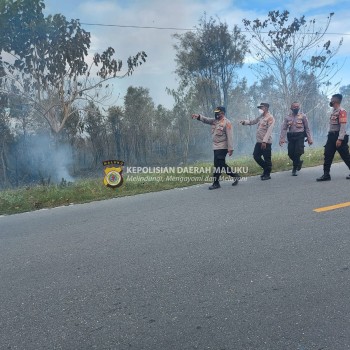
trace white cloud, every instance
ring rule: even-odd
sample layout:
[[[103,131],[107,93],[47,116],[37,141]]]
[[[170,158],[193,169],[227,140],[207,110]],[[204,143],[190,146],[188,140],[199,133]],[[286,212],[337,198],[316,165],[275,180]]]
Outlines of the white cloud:
[[[331,7],[339,2],[339,0],[321,0],[315,1],[296,0],[292,1],[291,1],[286,4],[286,8],[292,13],[297,11],[299,13],[304,14],[309,12],[315,10],[325,7],[333,8]],[[333,11],[328,11],[331,12]]]
[[[118,57],[125,61],[129,55],[133,55],[142,49],[148,55],[146,64],[136,69],[132,77],[117,81],[115,85],[120,88],[121,92],[131,85],[142,86],[149,88],[156,104],[162,104],[171,107],[172,99],[165,92],[166,88],[176,88],[177,82],[174,72],[176,68],[175,61],[175,51],[173,46],[176,42],[172,35],[177,31],[173,30],[165,30],[138,28],[84,26],[88,30],[93,32],[93,49],[99,51],[111,46],[115,48]],[[170,1],[158,0],[128,2],[128,7],[122,7],[115,1],[95,1],[83,2],[79,7],[80,18],[82,23],[99,23],[123,25],[182,28],[193,28],[198,25],[198,21],[205,13],[209,16],[219,16],[220,20],[226,22],[232,28],[234,24],[241,26],[243,17],[254,14],[232,9],[231,0],[211,1],[193,1],[189,3],[187,0]],[[186,31],[178,31],[179,34]]]
[[[219,16],[220,21],[227,22],[231,29],[235,23],[242,29],[242,18],[254,19],[261,16],[262,6],[258,9],[251,9],[246,11],[239,9],[239,1],[233,6],[233,0],[175,0],[149,0],[145,1],[137,0],[89,0],[79,2],[75,7],[70,3],[70,12],[58,11],[70,18],[79,18],[82,23],[96,23],[141,26],[192,28],[197,25],[200,18],[205,12],[209,16]],[[116,55],[126,63],[127,57],[135,54],[142,49],[148,54],[147,63],[137,68],[132,76],[122,80],[115,81],[115,85],[121,96],[125,95],[128,85],[148,87],[155,103],[171,107],[172,100],[165,92],[166,87],[175,88],[177,85],[175,73],[175,52],[173,48],[175,41],[172,37],[174,30],[163,30],[139,28],[104,27],[84,25],[84,28],[92,33],[92,51],[102,51],[111,45],[116,51]],[[293,17],[309,11],[334,4],[336,0],[320,0],[316,2],[300,0],[286,3],[287,8]],[[343,19],[349,17],[350,12],[345,10],[341,15],[334,15],[329,30],[331,32],[350,32],[350,25]],[[344,38],[344,43],[338,55],[345,55],[350,54],[350,36]],[[325,10],[323,15],[317,14],[317,19],[325,21],[329,11]],[[253,63],[248,56],[246,62]],[[62,0],[60,7],[67,1]],[[333,35],[332,40],[337,39]]]

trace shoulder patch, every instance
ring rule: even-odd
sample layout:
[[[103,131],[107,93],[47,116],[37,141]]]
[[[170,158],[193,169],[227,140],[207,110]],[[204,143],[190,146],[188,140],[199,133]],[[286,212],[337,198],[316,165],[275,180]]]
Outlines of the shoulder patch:
[[[339,113],[339,122],[342,123],[347,123],[347,114],[346,110],[341,110]]]

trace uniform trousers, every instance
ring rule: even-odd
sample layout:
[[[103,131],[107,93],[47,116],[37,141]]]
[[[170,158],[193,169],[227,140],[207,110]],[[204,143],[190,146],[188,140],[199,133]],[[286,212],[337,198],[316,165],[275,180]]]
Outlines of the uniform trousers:
[[[237,173],[232,172],[232,169],[226,164],[226,160],[225,159],[228,152],[228,150],[226,149],[221,149],[217,150],[214,150],[214,173],[213,175],[215,184],[216,183],[218,183],[223,169],[226,173],[226,174],[232,177],[237,177]]]
[[[350,170],[350,159],[349,148],[348,144],[349,136],[345,134],[344,140],[342,140],[341,146],[337,148],[336,146],[336,142],[340,133],[337,131],[335,132],[329,132],[328,135],[326,144],[324,147],[324,171],[325,173],[329,173],[334,156],[336,151],[338,151],[339,155],[340,155],[344,162],[348,167]]]
[[[293,168],[297,168],[300,162],[300,158],[303,153],[304,155],[304,132],[289,132],[288,134],[287,132],[288,148],[288,154],[289,158],[293,161]]]
[[[271,144],[267,143],[266,144],[266,148],[264,149],[260,148],[262,143],[260,143],[259,142],[255,144],[253,155],[255,161],[263,168],[264,174],[265,175],[270,175],[272,169],[271,152]]]

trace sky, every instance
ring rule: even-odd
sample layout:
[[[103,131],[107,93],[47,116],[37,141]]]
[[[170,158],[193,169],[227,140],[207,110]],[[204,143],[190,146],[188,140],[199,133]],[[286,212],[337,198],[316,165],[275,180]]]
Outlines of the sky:
[[[350,54],[350,5],[348,0],[320,0],[316,1],[300,0],[291,1],[259,0],[149,0],[45,0],[45,14],[61,13],[68,19],[79,19],[84,29],[90,32],[92,37],[91,54],[102,51],[111,45],[116,51],[116,56],[126,62],[127,58],[141,51],[145,51],[148,56],[146,64],[137,68],[132,76],[116,80],[114,84],[115,94],[109,104],[114,105],[122,105],[126,91],[129,86],[148,88],[155,104],[161,104],[168,108],[172,108],[173,100],[166,92],[166,88],[176,89],[178,85],[177,77],[174,72],[176,68],[174,45],[176,41],[173,37],[174,33],[182,34],[198,25],[200,19],[205,13],[209,17],[216,17],[227,24],[231,30],[235,24],[243,29],[242,18],[253,20],[257,18],[264,19],[270,10],[288,10],[292,18],[305,15],[307,20],[315,18],[319,24],[325,23],[330,11],[335,13],[328,31],[330,41],[338,42],[343,36],[344,42],[336,58],[344,66],[335,78],[343,85],[350,85],[350,73],[349,62],[345,60]],[[256,79],[247,64],[239,74],[248,78],[248,83],[252,84]],[[154,29],[91,25],[98,24],[168,28],[177,29]]]

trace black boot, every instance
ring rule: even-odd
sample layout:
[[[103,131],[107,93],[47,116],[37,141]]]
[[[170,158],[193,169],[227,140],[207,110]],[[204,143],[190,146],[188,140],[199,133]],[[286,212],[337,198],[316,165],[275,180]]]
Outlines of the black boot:
[[[292,175],[293,176],[297,176],[297,167],[293,166]]]
[[[261,180],[267,180],[271,179],[270,173],[272,169],[271,167],[267,167],[269,168],[265,168],[264,171],[263,175],[261,176]]]
[[[268,172],[266,172],[262,177],[261,175],[261,180],[267,180],[271,179],[270,173]]]
[[[212,190],[217,189],[221,187],[219,183],[220,182],[214,182],[209,188],[209,190]]]
[[[234,173],[232,186],[236,186],[238,183],[240,179],[240,177],[238,173]]]
[[[316,179],[316,181],[320,182],[323,181],[330,181],[331,179],[331,177],[329,173],[325,172],[322,176]]]
[[[299,165],[298,163],[297,171],[300,171],[302,167],[303,161],[304,160],[300,160]]]

